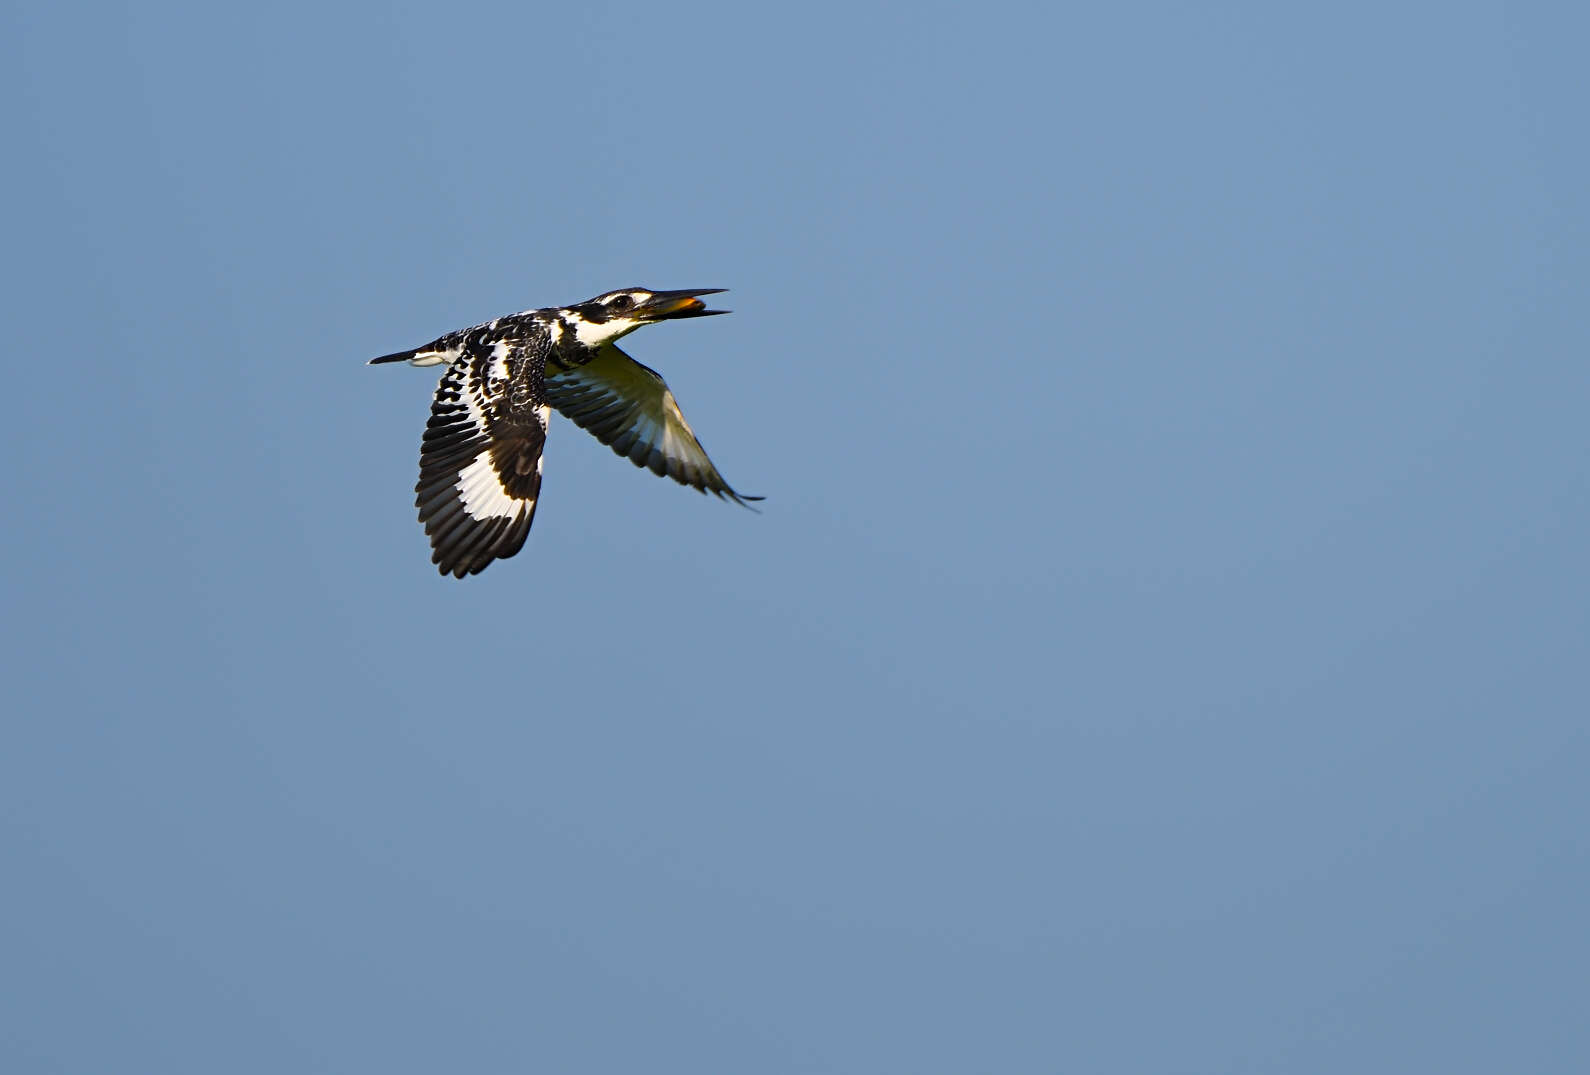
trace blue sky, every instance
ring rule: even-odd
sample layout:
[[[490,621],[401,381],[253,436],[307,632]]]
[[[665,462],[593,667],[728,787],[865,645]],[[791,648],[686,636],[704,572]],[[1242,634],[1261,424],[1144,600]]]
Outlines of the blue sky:
[[[7,1072],[1097,1072],[1582,1071],[1588,702],[1585,294],[1590,274],[1580,8],[1568,4],[1114,5],[280,6],[246,10],[159,4],[10,8],[4,16],[8,222],[3,294],[14,350],[9,458],[0,852],[6,864],[0,1058]],[[759,517],[654,479],[555,418],[540,509],[525,553],[463,583],[436,576],[410,498],[434,371],[362,364],[471,322],[629,285],[726,288],[734,316],[645,329],[628,350],[664,373],[725,476],[769,501]]]

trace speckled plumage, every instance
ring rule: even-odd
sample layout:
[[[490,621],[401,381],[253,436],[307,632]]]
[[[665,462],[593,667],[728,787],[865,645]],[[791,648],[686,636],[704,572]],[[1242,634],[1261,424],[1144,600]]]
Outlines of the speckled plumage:
[[[629,287],[571,306],[525,311],[444,335],[421,347],[372,359],[372,364],[404,361],[417,366],[448,364],[436,392],[422,443],[416,503],[440,572],[461,578],[520,551],[526,539],[540,493],[542,451],[554,408],[638,466],[744,505],[760,498],[739,494],[725,481],[705,453],[660,375],[622,352],[614,341],[644,325],[660,320],[713,315],[697,297],[719,289],[659,292]]]

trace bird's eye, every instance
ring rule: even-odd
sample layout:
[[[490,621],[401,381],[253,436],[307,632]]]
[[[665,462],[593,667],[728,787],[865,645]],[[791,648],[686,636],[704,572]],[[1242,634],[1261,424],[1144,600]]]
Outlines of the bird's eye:
[[[630,308],[633,304],[633,299],[628,295],[619,295],[611,299],[608,304],[611,309],[622,310]]]

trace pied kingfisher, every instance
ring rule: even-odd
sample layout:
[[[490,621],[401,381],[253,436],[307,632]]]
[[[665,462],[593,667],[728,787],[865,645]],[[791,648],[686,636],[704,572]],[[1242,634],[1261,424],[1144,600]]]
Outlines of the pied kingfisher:
[[[723,289],[652,290],[629,288],[606,293],[576,305],[525,311],[444,335],[422,347],[373,358],[369,364],[407,362],[414,366],[449,365],[436,392],[421,447],[416,503],[440,573],[461,578],[520,551],[531,525],[541,484],[541,458],[552,407],[638,465],[688,486],[741,503],[763,499],[735,492],[710,461],[661,376],[619,350],[615,341],[651,322],[726,313],[710,309],[696,296],[720,293]]]

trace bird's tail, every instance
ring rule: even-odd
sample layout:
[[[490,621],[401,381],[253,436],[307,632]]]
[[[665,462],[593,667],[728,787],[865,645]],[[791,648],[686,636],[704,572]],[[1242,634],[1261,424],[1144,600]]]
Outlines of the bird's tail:
[[[370,360],[367,365],[406,362],[419,367],[430,366],[452,362],[460,355],[458,349],[438,349],[437,344],[421,348],[384,355]]]

